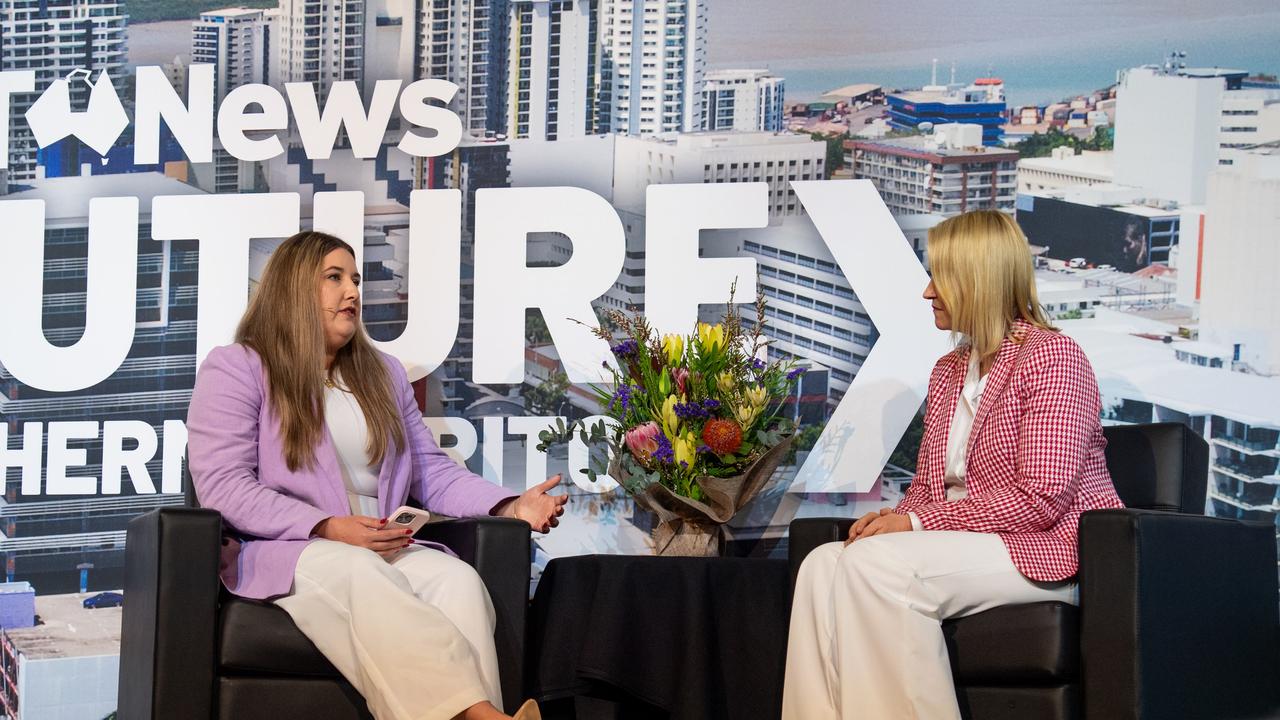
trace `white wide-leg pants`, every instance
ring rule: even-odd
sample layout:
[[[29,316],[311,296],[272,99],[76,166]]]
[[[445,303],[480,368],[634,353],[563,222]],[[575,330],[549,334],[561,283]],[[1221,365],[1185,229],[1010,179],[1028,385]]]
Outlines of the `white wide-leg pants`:
[[[914,531],[872,536],[845,546],[840,541],[820,546],[805,559],[799,572],[793,603],[786,663],[782,718],[786,720],[864,719],[869,720],[958,719],[960,715],[941,624],[945,619],[973,614],[1002,605],[1046,601],[1079,602],[1075,582],[1040,583],[1029,580],[1016,569],[998,535],[966,532]]]
[[[364,698],[376,720],[445,720],[484,700],[502,708],[494,637],[495,614],[488,592],[472,566],[443,552],[415,545],[403,550],[389,562],[372,551],[336,541],[315,540],[304,550],[296,567],[292,594],[274,600]]]

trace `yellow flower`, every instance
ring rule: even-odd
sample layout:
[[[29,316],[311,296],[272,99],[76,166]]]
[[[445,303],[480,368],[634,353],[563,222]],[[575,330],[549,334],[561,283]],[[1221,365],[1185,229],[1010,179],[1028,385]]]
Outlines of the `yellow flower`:
[[[682,462],[687,463],[687,467],[692,467],[696,459],[696,451],[697,445],[695,436],[690,432],[672,441],[672,446],[675,461],[678,466]]]
[[[676,365],[680,360],[683,354],[684,346],[684,337],[674,334],[667,334],[662,339],[662,349],[670,365]]]
[[[721,393],[727,397],[732,395],[737,384],[735,379],[732,373],[726,371],[718,374],[717,379],[717,386]]]
[[[756,386],[747,389],[744,394],[747,403],[754,407],[758,410],[764,407],[768,398],[767,391],[761,386]]]
[[[662,407],[661,414],[664,434],[674,442],[679,425],[679,419],[675,412],[674,407],[680,401],[673,395],[669,395],[664,402]]]
[[[706,323],[699,323],[697,327],[698,336],[704,351],[709,352],[715,352],[724,346],[725,342],[724,335],[724,328],[722,324],[710,325]]]
[[[756,419],[762,408],[748,404],[738,405],[733,408],[735,417],[744,430],[749,429]]]

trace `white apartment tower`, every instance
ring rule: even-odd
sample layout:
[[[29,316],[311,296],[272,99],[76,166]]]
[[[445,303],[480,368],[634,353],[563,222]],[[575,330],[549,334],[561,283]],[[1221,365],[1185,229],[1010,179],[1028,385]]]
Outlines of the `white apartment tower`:
[[[215,103],[220,103],[233,88],[246,84],[270,82],[271,37],[270,28],[270,15],[263,9],[229,8],[202,12],[192,27],[191,62],[215,65],[214,76]]]
[[[126,13],[123,0],[8,0],[0,5],[0,71],[30,70],[35,72],[35,88],[33,93],[15,93],[10,98],[9,121],[10,133],[8,183],[24,184],[36,177],[36,143],[25,121],[25,113],[50,84],[78,68],[89,69],[95,82],[102,70],[117,81],[121,78],[127,60]],[[91,87],[78,78],[68,85],[73,110],[84,110]],[[123,94],[119,81],[115,83],[118,94]]]
[[[668,132],[691,132],[703,127],[701,95],[706,64],[707,0],[600,0],[599,101],[597,105],[596,130],[600,132],[646,135]]]
[[[505,133],[509,138],[527,138],[551,140],[579,137],[593,132],[595,105],[597,46],[595,2],[591,0],[512,0],[510,7],[506,126]]]
[[[363,78],[365,38],[365,0],[279,0],[278,39],[275,54],[277,68],[271,83],[305,82],[314,83],[318,99],[323,102],[334,82],[348,80],[360,82]]]
[[[459,89],[449,106],[462,120],[463,128],[473,136],[480,137],[500,131],[505,125],[505,106],[507,42],[508,0],[419,0],[415,77],[445,79],[458,85]]]
[[[701,130],[780,131],[784,129],[783,118],[784,79],[770,74],[768,70],[748,69],[711,71],[707,74],[701,91]]]

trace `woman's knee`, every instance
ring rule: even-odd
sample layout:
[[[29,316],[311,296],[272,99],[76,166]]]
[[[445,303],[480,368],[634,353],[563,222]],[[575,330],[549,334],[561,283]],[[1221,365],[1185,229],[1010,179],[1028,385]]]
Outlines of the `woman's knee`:
[[[862,577],[881,577],[913,572],[894,548],[892,535],[866,537],[849,544],[838,557],[838,572],[848,575],[854,575]]]

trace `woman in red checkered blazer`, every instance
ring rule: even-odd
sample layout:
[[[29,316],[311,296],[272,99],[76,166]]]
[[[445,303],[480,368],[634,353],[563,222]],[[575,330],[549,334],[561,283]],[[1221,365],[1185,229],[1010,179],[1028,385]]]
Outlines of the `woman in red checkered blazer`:
[[[846,541],[822,546],[809,555],[800,569],[793,605],[783,704],[783,718],[960,718],[941,621],[1005,605],[1053,600],[1076,603],[1078,517],[1087,510],[1122,507],[1105,465],[1100,396],[1093,370],[1077,343],[1050,326],[1038,302],[1028,243],[1013,219],[997,211],[978,211],[951,218],[930,231],[928,250],[933,277],[922,296],[932,305],[936,327],[953,332],[958,347],[938,361],[931,376],[916,477],[898,507],[868,514],[854,523]]]

